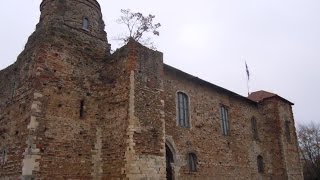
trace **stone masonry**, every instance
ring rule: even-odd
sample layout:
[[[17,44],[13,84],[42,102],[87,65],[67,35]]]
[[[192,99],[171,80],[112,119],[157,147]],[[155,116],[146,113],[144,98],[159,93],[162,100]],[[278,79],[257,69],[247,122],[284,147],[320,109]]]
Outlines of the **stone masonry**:
[[[132,40],[111,55],[100,7],[96,0],[43,0],[40,6],[41,16],[35,31],[29,38],[24,50],[18,57],[16,62],[0,72],[0,180],[22,179],[26,180],[39,179],[72,179],[117,180],[121,179],[136,180],[191,180],[234,179],[299,180],[303,179],[291,102],[275,94],[262,91],[254,92],[247,98],[193,76],[163,63],[163,56],[161,52],[151,50]],[[183,93],[187,98],[187,103],[183,104],[189,126],[183,128],[178,120],[181,115],[181,104],[178,93]],[[228,134],[223,136],[221,106],[228,110]]]

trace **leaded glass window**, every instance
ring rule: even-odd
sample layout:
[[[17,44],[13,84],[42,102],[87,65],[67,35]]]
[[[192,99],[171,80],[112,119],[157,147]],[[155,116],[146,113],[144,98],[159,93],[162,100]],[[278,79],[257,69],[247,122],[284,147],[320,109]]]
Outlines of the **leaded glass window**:
[[[221,106],[220,112],[221,114],[221,123],[222,131],[223,135],[230,135],[229,123],[228,114],[228,110],[225,106]]]
[[[185,93],[179,92],[178,93],[178,122],[179,126],[184,127],[190,127],[189,120],[189,101],[188,97]]]

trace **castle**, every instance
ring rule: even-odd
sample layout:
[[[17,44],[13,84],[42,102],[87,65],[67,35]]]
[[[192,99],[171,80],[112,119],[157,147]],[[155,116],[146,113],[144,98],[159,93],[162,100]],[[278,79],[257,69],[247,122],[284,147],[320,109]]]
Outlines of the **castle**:
[[[303,179],[291,102],[275,94],[263,91],[254,92],[247,98],[193,76],[163,63],[163,56],[161,52],[151,50],[132,40],[128,44],[111,54],[99,3],[95,0],[43,0],[40,7],[41,17],[35,31],[29,38],[25,48],[15,63],[0,72],[0,180],[21,179],[27,180],[38,179],[99,179],[114,180],[122,179],[137,180],[250,180],[262,179],[269,180],[299,180]]]

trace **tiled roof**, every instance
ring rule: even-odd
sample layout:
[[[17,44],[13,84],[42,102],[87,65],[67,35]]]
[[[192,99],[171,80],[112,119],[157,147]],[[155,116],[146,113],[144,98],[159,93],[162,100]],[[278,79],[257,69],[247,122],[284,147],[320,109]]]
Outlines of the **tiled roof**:
[[[258,102],[262,101],[264,99],[272,97],[277,96],[276,94],[261,90],[261,91],[252,92],[248,97],[250,100]]]
[[[289,104],[293,105],[293,103],[287,100],[276,94],[269,92],[261,90],[262,91],[257,91],[252,93],[248,96],[248,100],[249,99],[256,102],[260,102],[268,98],[275,97],[277,97],[284,101],[289,103]]]

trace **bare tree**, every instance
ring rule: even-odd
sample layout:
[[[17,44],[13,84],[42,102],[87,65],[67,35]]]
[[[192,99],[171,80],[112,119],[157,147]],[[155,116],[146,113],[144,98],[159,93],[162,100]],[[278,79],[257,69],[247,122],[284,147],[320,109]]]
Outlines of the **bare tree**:
[[[312,123],[308,125],[300,125],[300,126],[298,130],[298,137],[301,154],[305,162],[304,163],[304,173],[305,179],[315,180],[319,180],[320,178],[320,124],[316,124]]]
[[[154,35],[159,36],[160,34],[158,30],[158,28],[162,26],[161,25],[160,23],[154,23],[153,21],[155,17],[155,15],[153,15],[149,14],[148,16],[144,16],[142,13],[138,12],[133,12],[129,9],[121,9],[122,16],[116,21],[120,24],[124,24],[127,28],[129,34],[123,35],[117,38],[117,40],[121,40],[123,43],[127,43],[130,39],[134,39],[134,40],[143,44],[151,48],[155,48],[152,42],[150,37],[148,38],[147,38],[143,35],[150,33]]]

